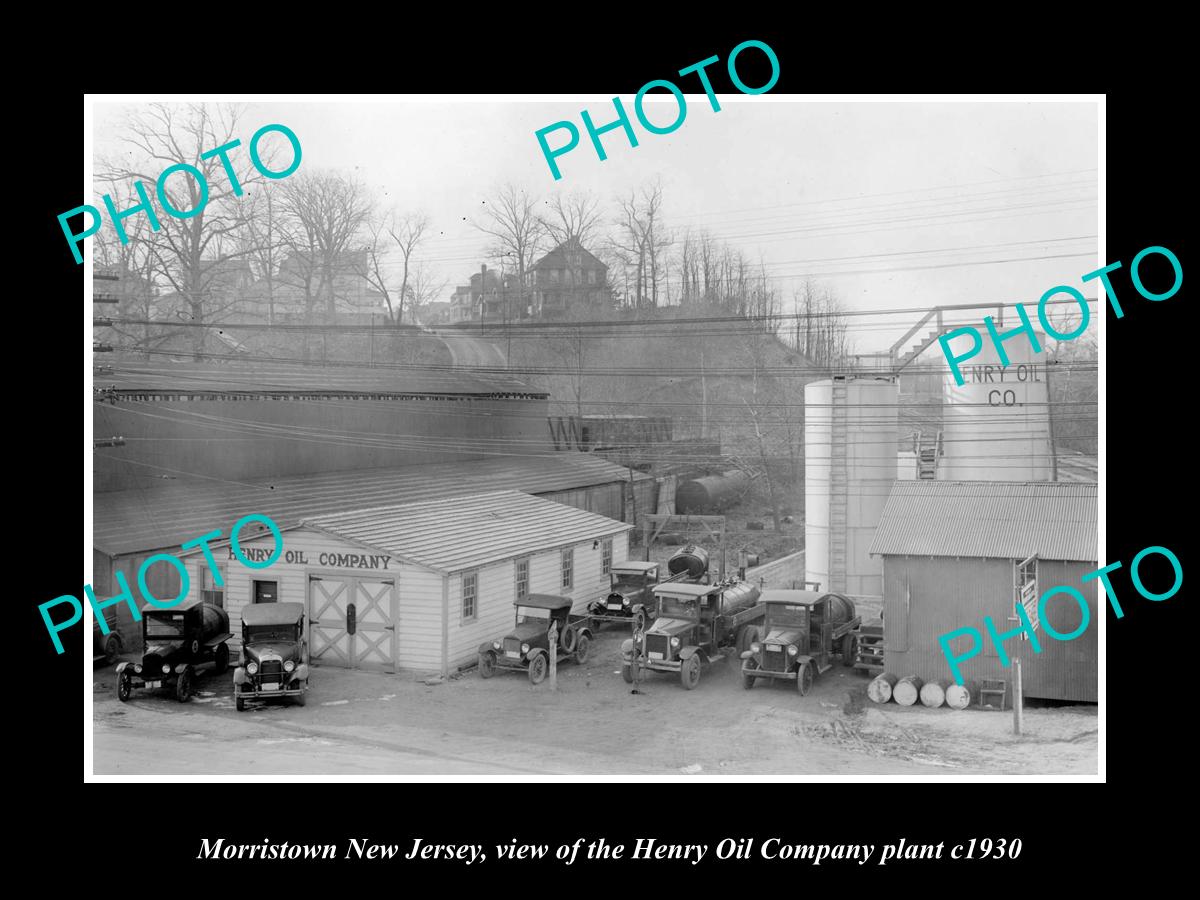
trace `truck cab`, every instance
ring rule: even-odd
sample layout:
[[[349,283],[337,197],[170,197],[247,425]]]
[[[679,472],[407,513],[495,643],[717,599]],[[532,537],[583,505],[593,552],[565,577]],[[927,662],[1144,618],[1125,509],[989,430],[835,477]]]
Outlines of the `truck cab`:
[[[815,677],[831,669],[834,652],[841,652],[844,665],[851,666],[855,663],[854,635],[862,620],[856,615],[853,601],[839,594],[794,590],[769,590],[762,593],[761,602],[765,610],[759,637],[741,652],[743,688],[752,689],[759,678],[794,681],[801,696],[809,694]]]

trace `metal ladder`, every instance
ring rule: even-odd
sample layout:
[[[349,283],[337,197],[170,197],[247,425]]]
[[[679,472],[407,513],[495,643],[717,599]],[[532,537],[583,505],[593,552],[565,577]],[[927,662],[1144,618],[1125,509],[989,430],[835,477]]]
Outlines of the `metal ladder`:
[[[847,384],[844,378],[834,378],[832,386],[830,474],[829,545],[830,589],[847,590],[847,532],[848,518],[847,443]]]
[[[919,480],[936,480],[936,475],[938,460],[941,454],[942,432],[939,431],[930,443],[926,444],[926,437],[924,432],[920,432],[917,454],[918,476]]]

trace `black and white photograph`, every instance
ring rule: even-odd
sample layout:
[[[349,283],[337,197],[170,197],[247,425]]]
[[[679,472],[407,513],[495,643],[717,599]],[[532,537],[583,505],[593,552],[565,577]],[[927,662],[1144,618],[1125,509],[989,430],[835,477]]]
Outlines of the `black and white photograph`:
[[[1117,286],[1126,309],[1170,296],[1178,259],[1149,234],[1143,254],[1105,270],[1103,96],[805,96],[770,90],[773,54],[751,41],[733,65],[676,75],[634,95],[88,95],[84,117],[91,192],[62,217],[62,254],[86,282],[92,345],[85,506],[91,562],[73,625],[70,597],[43,606],[44,641],[90,647],[84,690],[89,781],[216,779],[791,781],[1103,780],[1103,622],[1109,612],[1101,501],[1103,323]],[[1143,597],[1168,598],[1175,556],[1146,531],[1147,557],[1122,559]]]

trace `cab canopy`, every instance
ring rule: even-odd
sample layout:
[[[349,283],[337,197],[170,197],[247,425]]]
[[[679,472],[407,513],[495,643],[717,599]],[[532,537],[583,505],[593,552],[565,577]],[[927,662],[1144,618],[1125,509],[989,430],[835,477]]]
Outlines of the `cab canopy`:
[[[297,602],[276,602],[274,603],[259,603],[246,606],[242,612],[242,622],[244,626],[254,627],[267,626],[292,626],[297,624],[304,615],[304,604]]]
[[[195,596],[168,607],[164,607],[147,603],[142,606],[141,611],[143,617],[149,616],[154,617],[167,617],[187,611],[203,604],[203,597]]]
[[[530,594],[514,601],[514,606],[555,610],[573,606],[574,601],[570,598],[556,595],[540,594]]]
[[[611,567],[611,571],[616,574],[633,574],[640,575],[651,571],[659,567],[660,563],[653,561],[645,561],[632,560],[619,563],[614,563]]]
[[[694,599],[706,596],[722,588],[714,585],[704,585],[688,583],[672,583],[653,588],[656,594],[683,598],[684,599]]]
[[[758,602],[766,604],[779,604],[812,606],[827,594],[809,591],[786,589],[770,589],[762,591]]]

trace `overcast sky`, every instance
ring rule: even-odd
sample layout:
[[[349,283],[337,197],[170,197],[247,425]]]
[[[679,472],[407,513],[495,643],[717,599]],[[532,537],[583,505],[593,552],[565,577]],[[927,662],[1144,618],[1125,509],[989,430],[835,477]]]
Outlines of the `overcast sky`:
[[[631,149],[620,129],[603,136],[609,159],[601,163],[592,150],[578,113],[587,107],[597,125],[613,120],[611,99],[592,97],[571,101],[472,102],[434,101],[249,103],[239,133],[244,145],[260,125],[279,121],[294,130],[303,145],[302,170],[333,169],[351,172],[400,209],[425,211],[435,226],[424,255],[453,290],[484,262],[488,240],[470,225],[495,187],[510,181],[541,197],[579,190],[594,192],[611,208],[612,198],[661,175],[667,225],[701,227],[764,262],[788,306],[793,289],[807,274],[832,287],[850,309],[909,308],[979,301],[1033,301],[1057,283],[1080,286],[1080,275],[1097,267],[1097,113],[1095,103],[813,103],[766,95],[750,97],[720,95],[720,113],[702,95],[689,95],[687,120],[671,135],[649,135],[633,119],[640,146]],[[536,130],[566,118],[583,131],[579,147],[558,159],[564,177],[555,182],[534,136]],[[95,102],[95,153],[112,152],[127,104]],[[895,334],[877,319],[861,319],[852,331],[858,351],[878,349]],[[675,102],[647,103],[650,120],[667,124],[675,113]],[[900,317],[904,331],[916,317]],[[631,116],[633,97],[622,97]]]

